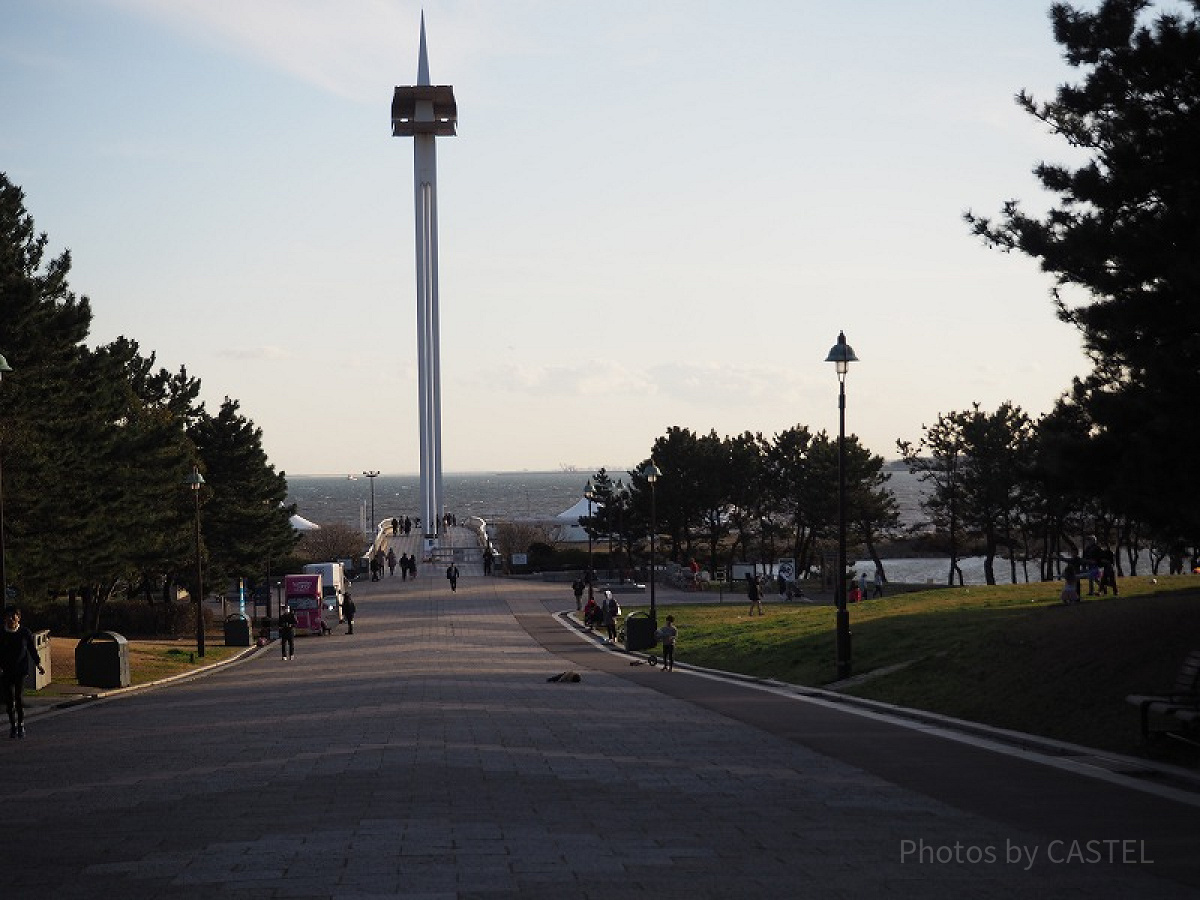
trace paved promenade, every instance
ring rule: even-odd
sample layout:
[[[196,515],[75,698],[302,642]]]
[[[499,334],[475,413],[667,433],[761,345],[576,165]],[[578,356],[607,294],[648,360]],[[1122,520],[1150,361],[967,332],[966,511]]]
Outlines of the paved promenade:
[[[464,576],[455,594],[432,568],[416,580],[356,584],[356,634],[299,639],[295,660],[283,662],[275,646],[197,679],[33,716],[27,740],[0,742],[0,804],[8,830],[0,846],[0,894],[5,900],[281,898],[568,898],[1200,897],[1200,796],[1167,786],[1146,790],[1099,767],[961,740],[831,703],[679,669],[669,674],[604,650],[548,614],[574,605],[568,586]],[[569,668],[582,674],[581,683],[547,683],[547,678]],[[678,657],[686,662],[686,628]]]

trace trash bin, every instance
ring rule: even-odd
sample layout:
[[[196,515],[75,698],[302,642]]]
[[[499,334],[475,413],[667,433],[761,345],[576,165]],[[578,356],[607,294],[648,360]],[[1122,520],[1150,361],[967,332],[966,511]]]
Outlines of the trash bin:
[[[131,684],[128,647],[126,639],[118,633],[101,631],[86,636],[80,640],[75,650],[76,674],[78,682],[82,685],[111,688],[127,687]]]
[[[51,682],[52,678],[51,661],[50,634],[48,630],[34,632],[35,647],[40,658],[44,674],[38,672],[37,666],[32,666],[25,680],[25,689],[33,691],[40,690]]]
[[[655,622],[649,616],[648,612],[639,612],[629,614],[625,620],[625,650],[630,651],[644,650],[655,647],[658,641],[655,632]]]
[[[248,617],[240,613],[236,613],[227,617],[224,624],[224,631],[225,647],[251,647],[251,625]]]

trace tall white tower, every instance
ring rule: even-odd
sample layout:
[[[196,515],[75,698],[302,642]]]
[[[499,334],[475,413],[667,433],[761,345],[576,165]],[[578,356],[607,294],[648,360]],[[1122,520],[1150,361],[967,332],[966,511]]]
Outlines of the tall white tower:
[[[422,523],[427,553],[437,547],[442,515],[442,477],[439,314],[438,309],[438,255],[436,137],[456,135],[457,109],[452,87],[430,85],[424,19],[422,12],[417,85],[395,88],[391,111],[393,136],[414,137],[414,176],[420,447],[420,474],[422,505]]]

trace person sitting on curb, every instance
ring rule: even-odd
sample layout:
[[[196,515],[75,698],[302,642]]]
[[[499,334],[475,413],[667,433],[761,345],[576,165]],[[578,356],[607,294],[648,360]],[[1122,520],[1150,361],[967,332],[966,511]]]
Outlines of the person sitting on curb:
[[[583,610],[584,615],[583,617],[584,623],[591,631],[596,626],[602,623],[602,614],[599,606],[593,597],[590,596]]]

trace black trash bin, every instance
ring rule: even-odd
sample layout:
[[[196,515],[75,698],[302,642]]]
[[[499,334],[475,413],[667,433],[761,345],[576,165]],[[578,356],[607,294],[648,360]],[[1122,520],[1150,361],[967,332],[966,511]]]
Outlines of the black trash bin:
[[[251,623],[247,616],[240,613],[236,613],[227,617],[224,626],[225,647],[251,647]]]
[[[85,636],[79,642],[75,650],[76,676],[80,685],[108,688],[118,688],[130,686],[131,681],[127,640],[119,633],[102,631]]]
[[[650,649],[656,646],[658,642],[655,633],[655,623],[650,617],[648,612],[638,612],[629,614],[625,620],[625,650],[634,651]]]

